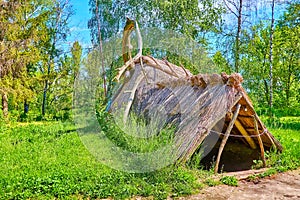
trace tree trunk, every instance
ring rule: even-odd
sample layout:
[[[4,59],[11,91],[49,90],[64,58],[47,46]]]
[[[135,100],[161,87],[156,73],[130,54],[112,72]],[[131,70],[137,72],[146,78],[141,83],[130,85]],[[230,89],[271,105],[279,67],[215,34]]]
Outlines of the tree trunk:
[[[29,109],[29,105],[27,101],[28,100],[24,100],[24,114],[26,115],[28,113]]]
[[[286,93],[286,99],[285,104],[286,102],[286,107],[289,107],[290,91],[291,85],[292,85],[291,78],[292,74],[290,64],[288,67],[288,73],[287,78],[285,91]]]
[[[42,116],[46,115],[45,114],[46,108],[46,100],[47,96],[48,84],[48,79],[47,81],[46,79],[44,88],[43,93],[42,108]]]
[[[270,101],[269,96],[270,98],[269,93],[269,87],[266,79],[264,79],[265,94],[266,101],[267,105]]]
[[[241,0],[239,1],[238,18],[238,27],[236,37],[236,41],[235,45],[236,43],[235,52],[235,70],[238,74],[239,70],[240,53],[240,36],[241,32],[242,16],[242,12],[243,0]]]
[[[42,116],[44,116],[46,111],[46,106],[47,94],[49,85],[49,81],[48,79],[50,75],[51,69],[51,64],[53,63],[54,57],[55,48],[56,42],[56,38],[55,36],[52,44],[50,56],[49,60],[47,64],[48,64],[47,69],[47,77],[45,81],[45,84],[43,92],[42,109]]]
[[[271,20],[270,37],[270,46],[269,59],[270,67],[269,65],[270,71],[270,75],[269,73],[270,79],[270,93],[269,104],[270,110],[272,109],[273,105],[273,64],[273,52],[272,54],[273,48],[273,41],[274,25],[274,12],[275,4],[275,0],[272,0],[272,16]],[[271,112],[270,113],[271,115]]]
[[[4,118],[7,118],[8,116],[8,99],[7,94],[3,93],[2,96],[2,109]]]
[[[98,1],[96,0],[96,14],[98,30],[99,46],[101,63],[103,76],[103,83],[104,93],[104,97],[107,97],[107,88],[106,77],[106,73],[104,63],[104,59],[102,43],[101,29],[101,25],[99,13],[98,8],[99,10]]]

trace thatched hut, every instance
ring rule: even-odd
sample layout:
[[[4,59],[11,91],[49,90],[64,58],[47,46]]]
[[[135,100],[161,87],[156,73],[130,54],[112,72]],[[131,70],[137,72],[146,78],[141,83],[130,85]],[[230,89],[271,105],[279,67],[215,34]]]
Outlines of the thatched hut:
[[[137,34],[139,38],[139,52],[136,56],[132,58],[128,49],[123,56],[125,65],[119,69],[119,73],[116,79],[119,80],[121,76],[125,76],[120,88],[113,98],[110,109],[111,113],[121,109],[123,110],[123,120],[126,121],[130,111],[146,118],[158,117],[157,113],[163,110],[165,121],[162,122],[176,125],[175,137],[175,141],[177,149],[176,154],[179,162],[187,162],[209,134],[218,134],[219,142],[214,146],[218,151],[214,154],[216,157],[216,173],[220,163],[222,151],[229,137],[232,143],[228,143],[227,146],[237,141],[246,149],[252,150],[259,153],[261,158],[265,164],[264,151],[273,147],[281,151],[283,146],[276,140],[259,118],[254,109],[249,97],[241,85],[243,80],[242,76],[236,73],[229,75],[224,73],[220,74],[202,74],[194,75],[182,66],[177,66],[165,60],[161,60],[148,56],[143,56],[141,52],[142,46],[141,38],[138,30]],[[124,51],[126,46],[130,46],[129,35],[133,28],[131,20],[130,29],[124,29],[123,48]]]

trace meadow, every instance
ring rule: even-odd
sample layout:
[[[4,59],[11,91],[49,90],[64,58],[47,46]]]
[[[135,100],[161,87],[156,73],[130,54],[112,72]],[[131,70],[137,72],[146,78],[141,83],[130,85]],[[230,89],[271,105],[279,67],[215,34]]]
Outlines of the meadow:
[[[234,178],[230,177],[223,177],[217,181],[213,179],[213,170],[203,170],[190,165],[168,166],[158,171],[146,173],[128,173],[111,169],[98,162],[92,154],[86,149],[76,131],[74,124],[70,122],[34,122],[30,123],[19,123],[1,124],[0,129],[0,199],[51,199],[56,198],[61,199],[100,198],[106,198],[111,197],[115,199],[123,199],[135,196],[151,196],[157,199],[164,199],[169,196],[174,197],[196,193],[206,185],[211,186],[222,183],[232,185],[238,184]],[[300,166],[300,117],[282,117],[275,120],[265,120],[274,136],[279,139],[285,150],[280,154],[273,152],[267,152],[267,163],[273,173],[278,172],[295,169]],[[259,162],[255,164],[258,166]]]

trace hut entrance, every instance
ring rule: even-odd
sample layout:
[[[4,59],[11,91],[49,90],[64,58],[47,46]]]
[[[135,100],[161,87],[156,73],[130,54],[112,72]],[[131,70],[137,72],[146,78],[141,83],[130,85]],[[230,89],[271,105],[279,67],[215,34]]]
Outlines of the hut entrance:
[[[253,165],[253,160],[257,160],[262,158],[260,158],[260,153],[259,149],[252,149],[248,147],[242,142],[238,140],[233,138],[229,138],[225,146],[219,163],[219,167],[218,172],[227,172],[247,170],[251,169]],[[215,166],[215,163],[218,153],[221,142],[221,138],[214,146],[212,149],[200,162],[204,169],[208,170]]]

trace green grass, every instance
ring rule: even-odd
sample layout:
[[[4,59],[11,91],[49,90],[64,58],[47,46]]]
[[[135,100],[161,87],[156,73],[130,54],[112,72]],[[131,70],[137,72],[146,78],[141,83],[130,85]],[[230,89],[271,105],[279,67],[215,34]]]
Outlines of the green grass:
[[[51,199],[56,198],[61,199],[94,198],[106,198],[111,197],[115,199],[122,199],[129,198],[133,196],[152,196],[156,199],[164,199],[169,196],[174,197],[191,194],[197,192],[199,188],[205,185],[213,186],[221,183],[232,185],[237,185],[236,179],[229,177],[224,177],[219,181],[214,180],[212,171],[206,171],[191,167],[181,166],[168,166],[158,171],[147,173],[128,173],[111,169],[105,166],[96,160],[84,146],[72,123],[52,122],[43,122],[39,123],[19,124],[8,125],[1,123],[0,128],[0,199]],[[272,168],[261,177],[267,176],[276,172],[289,170],[298,168],[300,165],[300,143],[299,118],[295,117],[291,118],[286,117],[280,120],[282,124],[276,128],[276,123],[272,125],[271,133],[280,141],[284,148],[283,153],[267,152],[267,164]],[[145,150],[138,146],[127,146],[128,149]],[[154,144],[158,145],[155,140]]]
[[[232,176],[223,176],[220,180],[223,184],[231,186],[238,186],[238,181],[236,177]]]
[[[277,151],[271,150],[270,152],[266,152],[267,163],[268,167],[272,167],[266,173],[260,174],[259,173],[258,177],[263,178],[261,177],[269,176],[277,172],[284,172],[284,171],[296,169],[300,167],[300,117],[292,116],[286,116],[278,118],[269,118],[263,115],[262,119],[266,124],[270,131],[274,136],[275,138],[279,140],[283,147],[283,151],[279,154]],[[262,162],[255,161],[261,165],[262,167]]]
[[[275,152],[270,152],[268,156],[268,163],[273,167],[279,171],[283,171],[295,169],[299,167],[300,165],[300,129],[296,130],[288,128],[286,129],[280,128],[276,129],[272,128],[270,130],[275,137],[280,141],[283,147],[283,152],[279,154]]]
[[[182,167],[168,167],[156,172],[140,174],[128,173],[117,171],[109,168],[96,161],[94,157],[89,153],[83,145],[72,124],[56,122],[58,123],[49,123],[21,125],[1,127],[0,138],[0,197],[4,199],[25,199],[29,198],[46,199],[60,198],[60,199],[81,197],[98,198],[103,198],[112,197],[118,199],[128,198],[134,195],[147,196],[153,196],[158,199],[163,199],[170,195],[174,196],[190,194],[197,189],[199,185],[193,171],[187,169]]]

